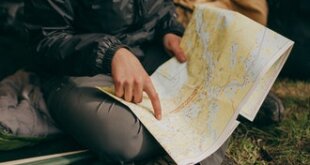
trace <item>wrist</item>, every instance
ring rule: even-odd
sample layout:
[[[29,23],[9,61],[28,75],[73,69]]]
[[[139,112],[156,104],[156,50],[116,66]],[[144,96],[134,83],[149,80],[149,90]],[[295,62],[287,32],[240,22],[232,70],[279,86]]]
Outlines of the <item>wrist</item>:
[[[124,49],[128,46],[121,44],[116,44],[112,46],[108,49],[107,50],[103,58],[103,64],[104,72],[107,73],[111,73],[112,61],[114,57],[115,56],[117,51],[120,50]]]
[[[114,54],[114,57],[120,55],[125,54],[126,51],[127,53],[128,49],[126,48],[122,47],[118,49],[117,49]]]

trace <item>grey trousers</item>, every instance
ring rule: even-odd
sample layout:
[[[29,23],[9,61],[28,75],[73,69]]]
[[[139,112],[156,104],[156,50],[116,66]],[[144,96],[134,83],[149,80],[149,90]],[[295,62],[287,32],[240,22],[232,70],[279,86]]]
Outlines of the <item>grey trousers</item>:
[[[129,163],[142,164],[146,164],[147,161],[166,153],[137,118],[127,107],[111,98],[98,90],[94,86],[112,85],[112,80],[110,76],[106,75],[97,75],[93,77],[67,77],[58,83],[54,85],[53,91],[47,94],[47,103],[49,110],[59,127],[76,138],[78,142],[87,147],[101,158],[105,164],[124,164]],[[153,72],[159,65],[169,58],[167,55],[162,56],[158,48],[150,47],[147,51],[151,51],[142,62],[144,66],[149,73]],[[221,163],[225,155],[226,144],[220,150],[202,162],[210,165],[222,164]]]

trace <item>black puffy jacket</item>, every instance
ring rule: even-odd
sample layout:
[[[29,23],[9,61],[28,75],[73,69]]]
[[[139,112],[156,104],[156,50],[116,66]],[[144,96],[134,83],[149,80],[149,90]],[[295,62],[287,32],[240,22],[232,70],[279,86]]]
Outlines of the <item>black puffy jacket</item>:
[[[111,69],[111,60],[116,50],[121,47],[127,47],[139,58],[143,55],[143,51],[139,47],[145,43],[163,39],[162,38],[165,33],[173,33],[181,36],[184,30],[182,26],[177,22],[173,3],[169,0],[27,0],[25,3],[25,13],[26,25],[30,33],[31,43],[33,47],[35,57],[41,68],[54,74],[77,75],[92,75],[100,73],[109,73]]]

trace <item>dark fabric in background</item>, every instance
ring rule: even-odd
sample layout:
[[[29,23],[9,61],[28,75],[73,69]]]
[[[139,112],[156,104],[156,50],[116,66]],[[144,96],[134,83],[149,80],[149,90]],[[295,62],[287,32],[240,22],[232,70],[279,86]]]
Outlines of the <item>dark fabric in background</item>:
[[[269,6],[269,10],[268,27],[294,41],[295,43],[291,54],[280,75],[282,77],[287,77],[293,79],[310,79],[310,0],[268,0]]]
[[[23,0],[1,0],[0,5],[0,80],[9,75],[12,74],[19,69],[27,65],[30,60],[28,56],[27,49],[27,33],[23,24]]]
[[[268,27],[289,38],[295,41],[295,45],[291,54],[281,74],[282,77],[285,77],[301,79],[310,79],[310,20],[309,22],[310,14],[310,0],[268,0],[270,12],[269,17]],[[23,0],[1,0],[0,5],[0,80],[13,73],[20,68],[32,62],[27,51],[27,33],[23,25]]]

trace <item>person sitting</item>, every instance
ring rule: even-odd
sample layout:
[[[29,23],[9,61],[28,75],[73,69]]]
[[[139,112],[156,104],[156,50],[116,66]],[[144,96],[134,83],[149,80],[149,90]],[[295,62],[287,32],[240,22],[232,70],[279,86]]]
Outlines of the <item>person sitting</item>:
[[[130,0],[126,1],[104,0],[95,1],[83,0],[79,1],[61,0],[48,0],[44,1],[30,0],[25,2],[25,17],[31,40],[33,58],[37,62],[33,69],[41,78],[43,91],[50,113],[60,127],[108,163],[141,163],[149,160],[164,153],[163,149],[131,111],[125,106],[99,91],[95,86],[103,86],[114,83],[115,89],[115,95],[131,102],[138,103],[142,102],[142,92],[147,93],[151,100],[155,116],[158,120],[162,119],[160,101],[149,76],[160,65],[173,56],[181,63],[186,62],[186,56],[179,46],[184,29],[177,21],[173,2],[169,0],[156,0],[140,1]],[[209,157],[204,162],[219,165],[225,155],[225,145],[215,153],[216,157]]]

